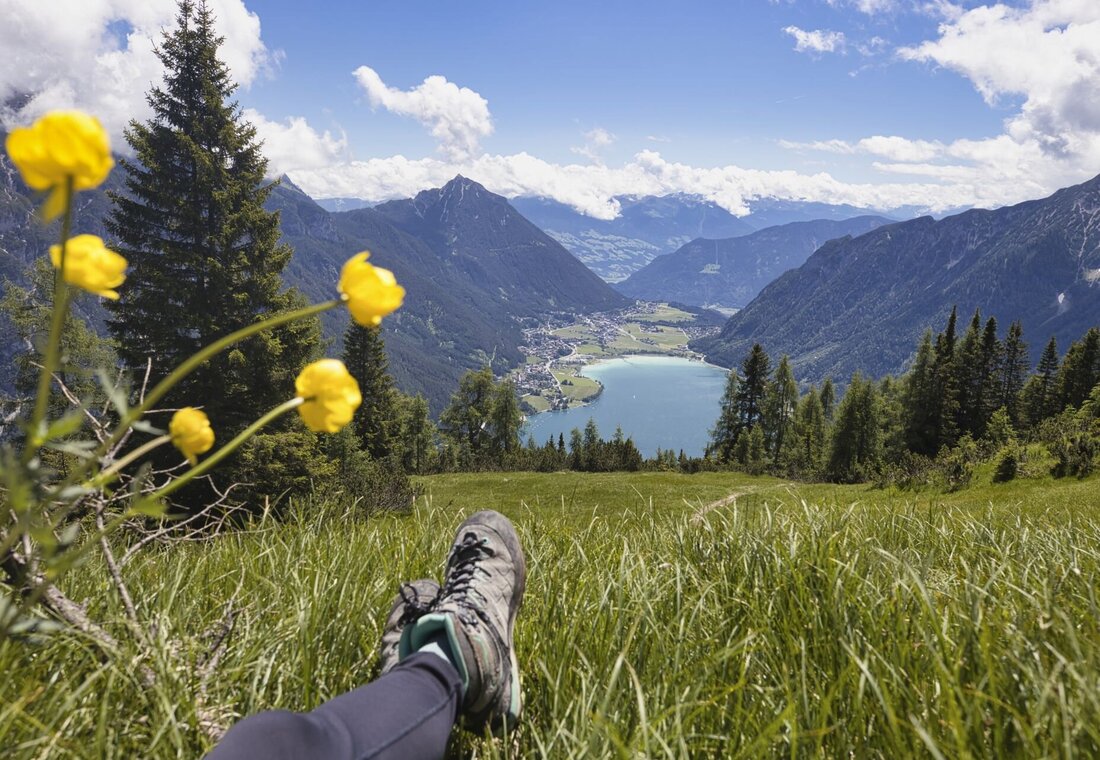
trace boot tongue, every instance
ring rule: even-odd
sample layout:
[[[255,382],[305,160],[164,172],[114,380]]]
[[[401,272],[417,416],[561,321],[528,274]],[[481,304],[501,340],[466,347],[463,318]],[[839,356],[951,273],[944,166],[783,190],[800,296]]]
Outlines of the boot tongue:
[[[469,688],[471,675],[468,660],[469,644],[458,634],[452,614],[431,613],[422,617],[413,625],[407,628],[408,640],[402,642],[402,649],[407,644],[407,649],[410,654],[420,649],[438,636],[445,636],[453,658],[449,658],[461,677],[464,698]]]

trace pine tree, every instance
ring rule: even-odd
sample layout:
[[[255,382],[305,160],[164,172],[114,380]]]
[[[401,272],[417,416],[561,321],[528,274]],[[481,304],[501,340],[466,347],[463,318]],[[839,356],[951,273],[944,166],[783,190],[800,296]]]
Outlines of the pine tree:
[[[494,377],[490,366],[485,366],[481,370],[465,372],[459,382],[459,387],[452,396],[449,404],[440,417],[440,431],[447,437],[458,457],[460,467],[480,464],[489,450],[490,435],[488,431],[495,394]]]
[[[978,395],[980,386],[981,366],[981,317],[980,310],[976,309],[966,331],[958,344],[952,364],[952,372],[957,393],[957,404],[955,425],[960,434],[973,433],[981,413]]]
[[[826,377],[823,383],[821,391],[821,402],[824,416],[827,424],[831,425],[834,419],[836,400],[836,392],[832,377]]]
[[[796,455],[795,460],[801,473],[812,476],[818,472],[822,466],[826,442],[827,425],[819,393],[816,388],[811,387],[810,391],[805,395],[799,404],[795,417],[794,431],[796,440]]]
[[[304,303],[296,291],[282,291],[281,272],[289,261],[291,249],[279,243],[279,216],[262,208],[274,185],[263,184],[267,165],[253,126],[243,121],[232,97],[236,87],[218,53],[223,40],[214,33],[214,17],[205,3],[179,0],[176,27],[166,33],[156,52],[166,70],[164,87],[154,87],[146,96],[154,115],[147,123],[132,121],[125,135],[137,159],[120,161],[126,172],[126,193],[112,193],[113,210],[107,226],[117,250],[129,260],[128,280],[119,301],[107,304],[111,312],[110,329],[119,342],[120,357],[127,366],[142,370],[150,359],[154,378],[163,376],[196,350],[238,329]],[[169,403],[203,405],[223,441],[293,392],[293,377],[320,345],[317,320],[301,320],[256,336],[211,360],[183,381],[169,397]]]
[[[391,441],[397,430],[396,395],[392,379],[388,373],[388,363],[379,327],[363,327],[351,322],[345,333],[343,361],[359,386],[362,402],[356,412],[352,424],[362,449],[376,459],[383,459],[391,453]]]
[[[1021,420],[1020,396],[1027,378],[1029,368],[1028,347],[1022,336],[1022,324],[1018,319],[1010,325],[1002,350],[999,370],[1000,382],[997,405],[1005,408],[1013,425],[1019,427]]]
[[[1064,358],[1057,379],[1057,394],[1060,410],[1069,407],[1079,408],[1088,397],[1090,392],[1100,379],[1100,329],[1094,327],[1089,329],[1083,337],[1071,345]]]
[[[798,387],[791,369],[788,356],[784,355],[776,369],[773,380],[769,385],[765,396],[763,419],[764,417],[766,440],[770,446],[773,466],[778,467],[784,448],[789,442],[789,434],[798,400]]]
[[[939,419],[940,403],[936,396],[936,355],[933,347],[931,330],[926,330],[922,337],[912,367],[906,376],[903,406],[903,435],[907,448],[911,451],[928,456],[934,455],[938,449],[939,437]]]
[[[957,312],[953,306],[945,331],[937,336],[934,348],[934,356],[931,404],[931,420],[935,437],[934,447],[930,453],[935,454],[940,448],[953,446],[958,439],[959,395],[956,366],[956,334]]]
[[[752,431],[761,421],[764,401],[768,387],[770,371],[770,359],[760,344],[755,343],[742,365],[741,380],[737,390],[736,398],[738,421],[738,434],[741,429]]]
[[[1053,335],[1045,348],[1036,369],[1036,374],[1029,378],[1021,394],[1021,402],[1027,417],[1028,424],[1033,427],[1038,425],[1041,421],[1057,413],[1060,409],[1058,404],[1057,381],[1059,370],[1059,361],[1056,340]]]
[[[736,370],[730,369],[723,395],[720,402],[720,413],[714,428],[710,431],[711,442],[708,451],[714,454],[719,463],[727,463],[733,459],[735,447],[740,430],[740,418],[737,400],[740,384],[740,379]]]
[[[836,420],[832,432],[827,468],[828,477],[839,482],[856,482],[868,477],[881,460],[882,447],[880,411],[876,389],[873,383],[856,373],[853,377],[837,410]]]
[[[435,427],[431,419],[428,402],[420,393],[414,397],[402,396],[399,404],[400,410],[398,431],[399,445],[404,470],[411,473],[424,473],[430,469],[435,459]]]
[[[503,463],[503,457],[519,448],[519,433],[523,423],[523,415],[519,407],[515,384],[510,380],[503,380],[495,387],[490,411],[489,426],[491,446],[498,457],[498,462]]]

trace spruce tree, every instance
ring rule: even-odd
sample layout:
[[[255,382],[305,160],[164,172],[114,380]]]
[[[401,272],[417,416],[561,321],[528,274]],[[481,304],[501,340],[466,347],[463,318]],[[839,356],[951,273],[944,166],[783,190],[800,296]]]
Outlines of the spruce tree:
[[[408,472],[420,474],[426,472],[432,467],[435,456],[435,427],[430,417],[428,402],[420,393],[413,397],[403,396],[400,401],[399,445],[404,469]]]
[[[810,391],[803,397],[796,412],[794,430],[796,442],[796,453],[795,460],[801,474],[812,476],[819,472],[823,462],[823,455],[825,448],[827,426],[819,393],[816,388],[811,387]]]
[[[839,482],[856,482],[867,478],[880,462],[882,453],[881,424],[878,394],[874,383],[855,373],[838,408],[831,439],[827,468],[828,477]]]
[[[449,405],[440,416],[440,430],[452,444],[462,466],[478,464],[490,448],[490,435],[488,430],[495,394],[494,378],[491,368],[487,365],[480,370],[467,372],[460,378],[459,387],[452,396]]]
[[[167,31],[156,53],[165,67],[165,83],[146,94],[153,114],[149,122],[132,121],[125,133],[136,159],[119,161],[126,173],[126,193],[110,193],[113,207],[107,226],[117,250],[129,260],[128,280],[119,300],[107,305],[111,312],[110,329],[118,340],[120,357],[127,366],[141,371],[151,359],[154,379],[162,377],[198,349],[238,329],[304,303],[299,293],[282,290],[281,273],[292,255],[289,247],[279,244],[279,216],[262,208],[274,185],[263,183],[267,166],[253,126],[244,121],[232,96],[237,87],[217,53],[223,40],[215,34],[213,15],[204,2],[179,1],[175,28]],[[223,441],[293,392],[293,379],[303,364],[315,354],[320,340],[317,320],[302,320],[253,337],[201,366],[170,394],[167,405],[202,404]]]
[[[1019,427],[1021,420],[1020,396],[1027,378],[1029,367],[1028,347],[1022,336],[1022,324],[1018,319],[1010,325],[1001,353],[1000,366],[1000,384],[998,396],[998,406],[1006,410],[1013,425]]]
[[[1026,413],[1029,425],[1033,427],[1059,411],[1057,385],[1059,362],[1056,340],[1053,335],[1045,348],[1036,369],[1036,374],[1029,378],[1021,394],[1021,402]]]
[[[503,465],[503,457],[519,448],[519,433],[523,423],[523,415],[519,407],[515,384],[510,380],[503,380],[495,387],[490,410],[490,424],[491,444],[499,462]]]
[[[1088,397],[1090,392],[1100,379],[1100,329],[1094,327],[1089,329],[1083,337],[1071,345],[1063,359],[1061,368],[1058,374],[1057,387],[1059,410],[1068,407],[1079,408]]]
[[[740,379],[735,369],[730,369],[723,395],[720,402],[720,411],[718,419],[710,433],[711,441],[708,452],[713,453],[719,463],[727,463],[733,459],[736,443],[741,427],[737,400],[740,384]]]
[[[778,467],[785,445],[789,445],[789,433],[792,426],[794,414],[798,401],[798,389],[788,357],[784,355],[777,366],[774,377],[767,390],[764,405],[765,430],[767,442],[770,446],[773,466]]]
[[[742,366],[741,379],[736,396],[739,429],[752,430],[761,422],[764,401],[768,388],[770,369],[770,359],[760,344],[754,344],[749,354],[744,360]]]
[[[938,449],[940,401],[937,397],[936,366],[937,357],[933,347],[931,330],[926,330],[922,337],[912,366],[905,378],[905,390],[903,396],[903,434],[906,445],[910,451],[927,456],[933,456]]]
[[[835,386],[831,377],[826,377],[823,383],[820,396],[821,403],[825,420],[827,424],[832,424],[834,419],[836,402],[836,393]]]
[[[362,401],[354,416],[352,424],[362,450],[368,452],[373,459],[383,459],[391,453],[391,442],[396,432],[397,416],[395,407],[397,399],[392,379],[388,373],[388,363],[380,328],[375,326],[365,328],[351,321],[345,333],[343,360],[349,371],[359,385]]]

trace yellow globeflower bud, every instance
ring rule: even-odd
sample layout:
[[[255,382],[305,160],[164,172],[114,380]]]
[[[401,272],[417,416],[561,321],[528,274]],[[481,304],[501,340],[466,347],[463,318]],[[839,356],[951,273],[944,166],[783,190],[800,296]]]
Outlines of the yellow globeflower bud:
[[[95,235],[83,234],[70,238],[66,244],[63,278],[67,282],[97,295],[115,300],[120,297],[114,289],[124,282],[127,262],[124,257],[106,248],[102,239]],[[49,250],[51,261],[55,269],[60,269],[62,264],[61,257],[62,249],[60,245],[52,245]]]
[[[367,263],[369,251],[364,251],[349,259],[343,266],[339,283],[339,291],[345,296],[350,313],[357,323],[364,326],[377,326],[383,317],[394,311],[402,305],[405,292],[404,288],[397,284],[393,272]]]
[[[96,117],[77,111],[53,111],[42,117],[29,127],[13,129],[6,139],[7,151],[28,186],[43,191],[61,187],[70,176],[75,190],[83,190],[96,187],[104,181],[114,164],[110,151],[108,135]]]
[[[322,359],[306,366],[296,378],[296,393],[305,400],[298,408],[302,418],[309,429],[315,432],[335,433],[349,423],[362,400],[358,384],[341,361],[334,359]]]
[[[197,462],[197,456],[211,449],[215,441],[215,436],[206,413],[192,407],[184,407],[175,412],[170,423],[169,430],[172,442],[186,457],[193,467]]]

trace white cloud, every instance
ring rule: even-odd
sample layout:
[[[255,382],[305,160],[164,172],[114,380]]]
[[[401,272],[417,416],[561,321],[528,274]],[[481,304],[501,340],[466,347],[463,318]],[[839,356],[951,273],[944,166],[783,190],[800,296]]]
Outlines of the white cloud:
[[[319,169],[344,160],[348,157],[348,141],[345,133],[336,138],[328,131],[320,133],[311,127],[303,117],[291,117],[282,122],[271,121],[254,109],[244,109],[243,117],[256,127],[258,137],[263,143],[263,152],[269,161],[268,174],[275,176],[298,169]]]
[[[616,141],[616,136],[600,126],[582,134],[585,139],[584,145],[572,147],[571,152],[583,156],[596,163],[603,163],[601,151]]]
[[[429,76],[418,86],[406,91],[387,86],[375,70],[367,66],[360,66],[353,74],[367,94],[373,107],[381,107],[395,114],[411,117],[430,129],[431,134],[439,141],[440,150],[450,159],[461,160],[478,154],[480,140],[492,133],[493,127],[487,101],[478,93],[468,88],[459,86],[438,75]]]
[[[991,106],[1012,95],[1024,99],[1019,111],[1006,122],[1006,133],[1022,144],[1033,140],[1050,155],[1066,157],[1089,152],[1100,134],[1100,3],[1092,0],[1034,0],[1028,8],[1016,8],[1001,4],[976,7],[941,25],[939,38],[899,50],[901,58],[932,63],[955,71],[968,78]]]
[[[842,203],[886,210],[909,204],[936,212],[970,205],[997,206],[1037,197],[1043,193],[1032,181],[989,183],[980,171],[955,178],[951,182],[845,183],[824,172],[808,174],[792,171],[764,171],[734,166],[703,168],[668,161],[655,151],[643,150],[622,166],[612,167],[595,164],[553,164],[524,153],[512,155],[484,155],[456,163],[433,158],[411,159],[401,156],[360,161],[319,169],[290,172],[294,182],[314,197],[358,197],[375,200],[409,197],[426,188],[441,186],[458,174],[469,177],[504,196],[539,195],[553,198],[591,216],[603,219],[615,218],[619,211],[617,195],[686,193],[703,195],[735,214],[747,213],[756,199],[767,198]],[[932,172],[926,173],[938,180],[943,179]]]
[[[821,53],[830,52],[845,52],[846,43],[845,36],[842,32],[826,30],[804,30],[796,26],[788,26],[781,30],[793,37],[796,43],[795,50],[801,52]]]
[[[0,0],[0,62],[0,104],[18,96],[30,99],[15,111],[0,112],[0,120],[8,127],[29,122],[46,111],[58,108],[80,108],[98,116],[112,135],[115,148],[122,148],[121,131],[131,118],[144,119],[150,114],[144,92],[163,81],[162,67],[153,50],[164,29],[174,27],[176,0]],[[260,38],[260,18],[246,8],[242,0],[209,0],[219,34],[226,38],[220,53],[236,81],[247,86],[266,68],[272,65],[273,57]]]

